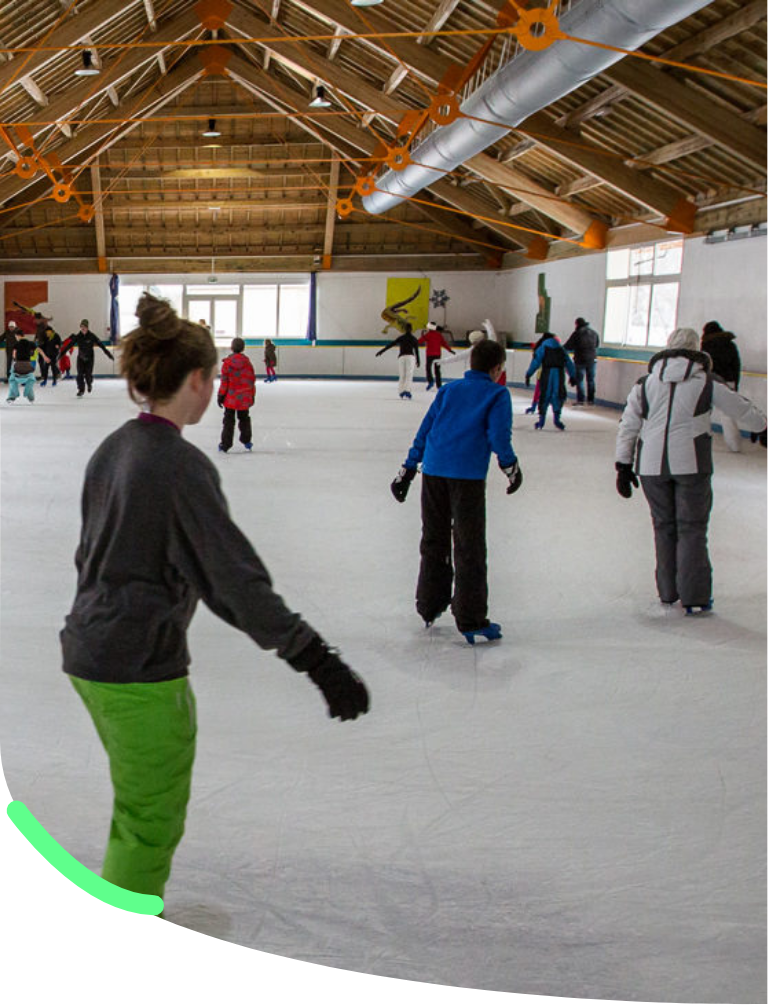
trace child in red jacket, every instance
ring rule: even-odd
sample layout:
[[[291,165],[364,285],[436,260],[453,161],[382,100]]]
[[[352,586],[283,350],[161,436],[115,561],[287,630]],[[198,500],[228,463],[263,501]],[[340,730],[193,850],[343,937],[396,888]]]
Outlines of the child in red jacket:
[[[253,367],[249,359],[244,353],[245,344],[242,338],[236,336],[231,343],[232,354],[224,359],[221,369],[221,381],[217,398],[218,405],[225,410],[224,414],[221,438],[218,448],[220,452],[226,452],[233,446],[235,419],[237,418],[240,440],[248,451],[252,449],[252,431],[249,410],[255,399],[255,375]]]
[[[434,384],[439,391],[442,383],[440,364],[441,352],[443,348],[455,355],[454,350],[448,345],[443,334],[444,328],[430,321],[418,341],[420,345],[426,345],[426,366],[427,390],[431,389]]]

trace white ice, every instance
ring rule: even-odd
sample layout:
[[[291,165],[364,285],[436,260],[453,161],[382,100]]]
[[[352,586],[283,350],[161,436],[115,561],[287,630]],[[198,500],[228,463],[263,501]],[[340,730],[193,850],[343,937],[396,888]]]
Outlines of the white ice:
[[[426,632],[413,608],[420,525],[418,480],[403,506],[388,491],[431,396],[418,384],[412,403],[398,400],[394,383],[283,381],[257,389],[253,453],[216,454],[221,414],[214,404],[187,436],[217,463],[232,511],[273,574],[277,589],[367,680],[373,711],[353,724],[329,720],[313,684],[200,607],[191,631],[192,679],[198,702],[199,744],[188,823],[166,893],[166,916],[177,924],[270,953],[390,977],[528,994],[680,1002],[759,1002],[765,995],[765,765],[766,453],[749,442],[734,456],[716,439],[711,551],[715,574],[715,613],[712,617],[657,616],[650,517],[641,493],[626,502],[614,490],[613,451],[618,411],[566,408],[567,432],[533,431],[526,393],[515,392],[514,441],[526,479],[516,496],[505,495],[505,479],[492,464],[488,482],[490,615],[503,626],[503,642],[468,647],[447,615]],[[2,756],[9,789],[74,857],[98,872],[108,829],[111,793],[105,758],[91,723],[60,668],[58,632],[72,599],[82,473],[90,453],[111,430],[136,412],[120,381],[99,380],[92,395],[76,400],[72,381],[39,390],[37,402],[2,405]]]

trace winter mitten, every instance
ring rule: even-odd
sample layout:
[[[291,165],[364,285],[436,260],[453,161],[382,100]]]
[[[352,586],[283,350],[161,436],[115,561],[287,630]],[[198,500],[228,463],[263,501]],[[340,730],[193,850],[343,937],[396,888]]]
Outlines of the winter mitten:
[[[616,485],[618,493],[625,498],[631,498],[632,494],[632,486],[639,488],[639,482],[631,464],[617,461],[615,465],[617,473],[617,478]]]
[[[343,720],[353,719],[368,712],[370,703],[367,688],[363,682],[339,657],[337,651],[328,648],[318,636],[296,657],[288,662],[298,672],[305,672],[322,693],[328,706],[329,716]]]
[[[394,497],[398,502],[404,502],[406,498],[410,485],[414,478],[417,472],[417,468],[408,468],[404,466],[400,468],[396,477],[391,484],[391,490]]]
[[[516,460],[510,467],[502,468],[503,473],[509,478],[509,484],[506,491],[507,494],[512,494],[520,488],[523,478],[519,464]]]
[[[755,443],[759,441],[762,447],[765,448],[768,446],[768,427],[761,432],[752,432],[750,435],[751,442]]]
[[[217,401],[218,407],[223,408],[224,406],[225,399],[225,395],[221,394],[220,393],[217,397]]]

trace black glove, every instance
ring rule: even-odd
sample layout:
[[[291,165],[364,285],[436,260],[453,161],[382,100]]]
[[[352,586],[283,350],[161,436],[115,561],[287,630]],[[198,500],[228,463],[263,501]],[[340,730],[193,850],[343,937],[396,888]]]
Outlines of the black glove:
[[[318,636],[297,657],[288,661],[293,668],[300,672],[305,672],[322,693],[327,703],[330,717],[342,720],[354,719],[359,715],[367,713],[370,706],[368,691],[364,683],[340,658],[336,651],[328,648]]]
[[[617,473],[617,478],[616,485],[618,493],[625,498],[631,498],[632,494],[632,486],[639,488],[639,482],[631,464],[617,461],[615,465]]]
[[[525,381],[525,386],[528,387],[530,386],[530,382],[531,378],[530,375],[526,374],[524,379]]]
[[[414,478],[417,472],[417,468],[408,468],[404,466],[400,468],[396,477],[391,484],[391,491],[395,499],[401,503],[405,501],[410,485]]]
[[[217,401],[218,407],[223,408],[224,406],[225,399],[225,395],[224,394],[220,394],[218,395],[217,396]]]
[[[751,442],[755,443],[759,441],[762,447],[765,448],[768,446],[768,427],[761,432],[752,432],[750,435]]]
[[[575,378],[570,377],[569,380],[569,384],[572,388],[577,386],[577,382]]]
[[[106,354],[111,361],[114,361],[114,356],[111,352],[107,350],[106,353]]]
[[[383,349],[375,353],[376,358],[377,357],[381,355],[384,351]]]
[[[518,490],[522,484],[523,478],[521,470],[517,460],[510,467],[502,468],[503,473],[509,478],[509,484],[506,490],[507,494],[512,494]]]

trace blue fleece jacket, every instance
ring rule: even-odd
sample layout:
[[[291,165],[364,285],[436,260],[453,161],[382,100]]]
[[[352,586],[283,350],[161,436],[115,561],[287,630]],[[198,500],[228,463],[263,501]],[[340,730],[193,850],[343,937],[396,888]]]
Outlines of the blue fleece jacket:
[[[510,394],[506,388],[492,381],[487,373],[469,369],[461,380],[442,386],[421,424],[405,462],[405,467],[414,468],[421,462],[424,474],[461,479],[484,480],[487,475],[491,452],[497,453],[500,467],[507,468],[516,462],[516,455],[511,443],[512,411]]]

